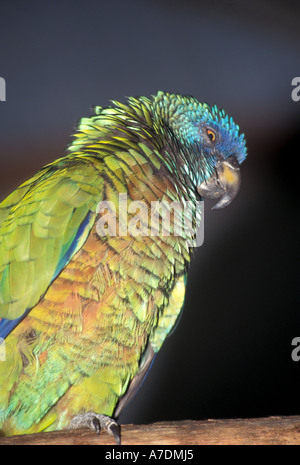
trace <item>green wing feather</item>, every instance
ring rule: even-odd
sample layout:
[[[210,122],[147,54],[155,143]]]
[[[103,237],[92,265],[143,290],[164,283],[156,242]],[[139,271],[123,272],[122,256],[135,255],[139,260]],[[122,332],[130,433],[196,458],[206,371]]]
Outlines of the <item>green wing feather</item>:
[[[0,204],[0,318],[13,319],[21,317],[25,311],[36,305],[51,283],[65,265],[80,248],[85,241],[95,220],[97,203],[100,201],[103,182],[99,173],[101,169],[101,163],[87,157],[75,156],[71,158],[63,158],[45,167],[32,178],[23,184]]]

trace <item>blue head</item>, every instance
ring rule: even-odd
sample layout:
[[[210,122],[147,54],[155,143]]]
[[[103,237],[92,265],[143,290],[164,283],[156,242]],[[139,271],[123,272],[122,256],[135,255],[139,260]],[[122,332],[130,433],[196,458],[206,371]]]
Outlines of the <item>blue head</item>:
[[[245,160],[247,153],[244,136],[239,131],[239,126],[221,110],[215,106],[211,107],[207,104],[198,102],[195,98],[159,92],[153,101],[158,115],[164,120],[180,144],[192,157],[182,168],[189,174],[193,183],[202,197],[215,198],[222,197],[214,208],[221,208],[229,204],[237,194],[240,184],[239,165]]]

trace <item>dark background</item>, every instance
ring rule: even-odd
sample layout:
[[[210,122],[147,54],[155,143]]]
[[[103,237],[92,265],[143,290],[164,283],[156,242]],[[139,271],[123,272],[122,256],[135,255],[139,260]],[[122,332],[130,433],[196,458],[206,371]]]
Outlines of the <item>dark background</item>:
[[[92,105],[108,105],[111,98],[125,102],[125,96],[151,95],[160,90],[192,95],[198,99],[224,108],[246,134],[249,155],[242,168],[242,188],[236,201],[226,210],[212,212],[207,204],[205,210],[205,242],[197,251],[190,272],[185,309],[177,330],[165,343],[143,387],[121,418],[121,422],[143,423],[160,420],[291,415],[300,413],[298,392],[300,364],[291,360],[291,340],[299,335],[299,214],[297,161],[299,157],[300,127],[300,103],[291,99],[293,77],[300,76],[300,3],[296,0],[208,1],[184,0],[36,1],[2,1],[0,5],[0,74],[7,82],[7,102],[0,102],[0,194],[2,198],[45,164],[61,156],[78,119],[89,114]]]

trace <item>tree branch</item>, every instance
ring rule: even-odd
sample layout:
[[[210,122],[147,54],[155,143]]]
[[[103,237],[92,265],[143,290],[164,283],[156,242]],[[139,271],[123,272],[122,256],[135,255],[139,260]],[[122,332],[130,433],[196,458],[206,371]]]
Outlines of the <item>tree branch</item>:
[[[215,445],[246,444],[244,445],[267,444],[300,444],[300,416],[292,416],[290,417],[272,417],[264,418],[194,421],[162,422],[145,425],[123,425],[121,431],[122,445]],[[88,445],[92,444],[105,445],[115,445],[114,438],[105,433],[99,435],[87,430],[81,430],[71,431],[65,430],[45,433],[0,438],[0,445],[8,444],[39,445]]]

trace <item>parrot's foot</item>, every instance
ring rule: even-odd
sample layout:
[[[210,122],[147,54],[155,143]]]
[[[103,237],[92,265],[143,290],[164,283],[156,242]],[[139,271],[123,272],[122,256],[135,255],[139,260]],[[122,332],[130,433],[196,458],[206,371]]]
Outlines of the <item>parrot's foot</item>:
[[[98,414],[93,412],[88,412],[88,413],[77,415],[73,417],[67,429],[73,429],[84,428],[86,427],[95,431],[99,434],[101,429],[105,430],[109,434],[114,436],[117,444],[120,445],[121,443],[120,430],[120,426],[113,419],[108,416],[102,414]]]

